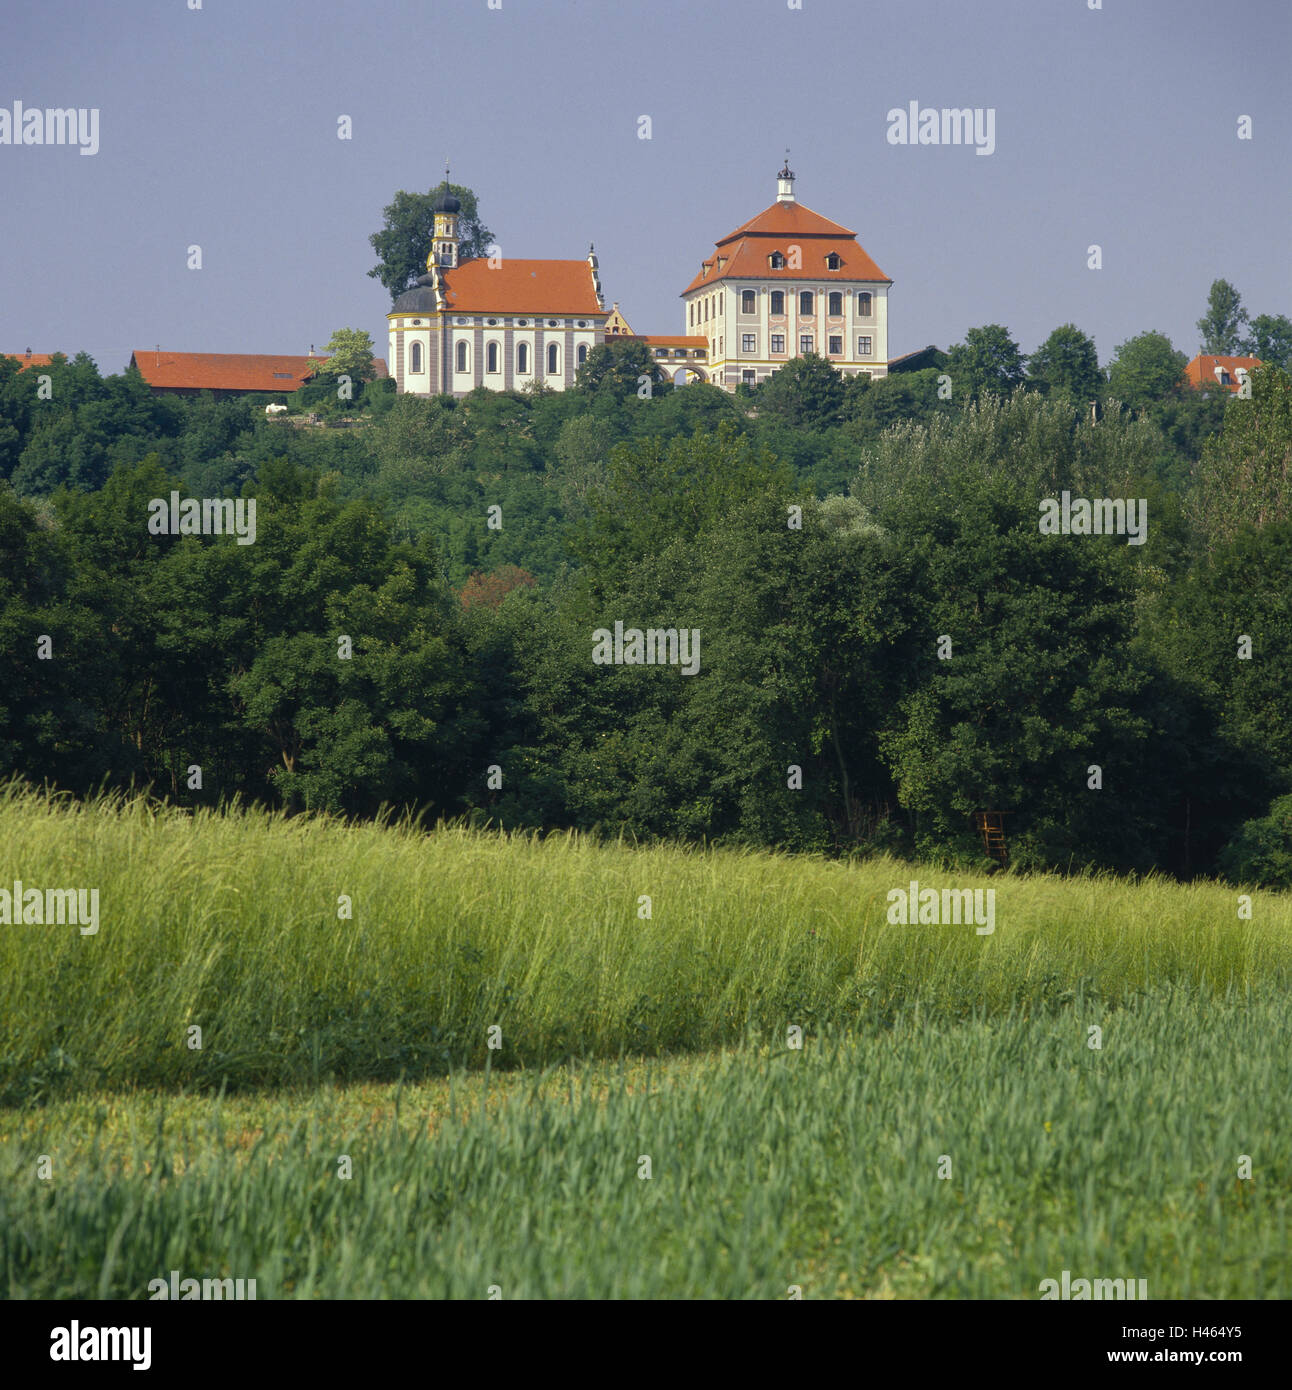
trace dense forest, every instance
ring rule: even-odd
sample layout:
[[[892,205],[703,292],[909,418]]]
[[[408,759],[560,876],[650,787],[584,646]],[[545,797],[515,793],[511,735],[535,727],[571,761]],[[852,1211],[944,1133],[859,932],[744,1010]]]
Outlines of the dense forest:
[[[573,388],[418,399],[377,380],[342,402],[326,374],[289,399],[289,414],[269,420],[264,396],[221,401],[153,396],[137,372],[103,376],[85,354],[36,371],[0,357],[0,771],[81,794],[104,785],[142,787],[187,807],[239,800],[365,817],[388,807],[503,824],[842,853],[882,848],[903,854],[981,861],[972,812],[1003,812],[1012,865],[1223,874],[1245,882],[1292,884],[1292,379],[1276,365],[1252,373],[1250,398],[1180,385],[1181,355],[1158,333],[1130,340],[1102,372],[1084,335],[1066,325],[1030,360],[993,324],[925,371],[846,381],[820,358],[799,358],[758,388],[673,387],[635,342],[595,350]],[[595,664],[593,633],[616,625],[700,631],[700,668]],[[149,501],[181,497],[256,499],[256,538],[150,533]],[[1044,534],[1040,505],[1063,494],[1144,501],[1147,536]]]

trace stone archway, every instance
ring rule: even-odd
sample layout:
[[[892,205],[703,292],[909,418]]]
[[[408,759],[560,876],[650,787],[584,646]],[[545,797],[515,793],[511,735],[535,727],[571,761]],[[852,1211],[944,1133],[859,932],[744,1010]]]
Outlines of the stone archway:
[[[668,373],[675,388],[686,385],[693,384],[693,380],[703,383],[708,383],[709,378],[704,369],[697,365],[690,363],[677,362],[676,364],[669,364]]]

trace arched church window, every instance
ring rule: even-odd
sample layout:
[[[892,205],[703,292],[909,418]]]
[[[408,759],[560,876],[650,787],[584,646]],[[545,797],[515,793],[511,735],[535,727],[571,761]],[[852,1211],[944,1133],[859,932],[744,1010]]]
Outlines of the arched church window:
[[[558,345],[554,343],[547,346],[547,373],[555,376],[558,372],[559,354]]]
[[[529,372],[529,344],[521,342],[517,348],[517,369],[518,373],[525,374]]]
[[[456,371],[465,373],[468,369],[468,346],[466,340],[459,340],[456,346]]]
[[[422,345],[417,342],[413,342],[411,349],[410,372],[414,374],[418,374],[422,372]]]

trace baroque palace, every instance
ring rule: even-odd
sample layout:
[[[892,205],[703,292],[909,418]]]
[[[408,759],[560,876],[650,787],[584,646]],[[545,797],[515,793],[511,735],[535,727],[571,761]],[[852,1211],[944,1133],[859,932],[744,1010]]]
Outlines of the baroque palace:
[[[816,352],[845,375],[888,373],[888,291],[892,283],[858,243],[855,232],[799,204],[793,192],[794,176],[787,164],[778,174],[776,199],[769,207],[719,240],[682,293],[684,332],[679,336],[635,335],[616,304],[607,312],[594,248],[585,260],[525,260],[477,258],[459,262],[459,202],[445,182],[433,206],[434,226],[426,273],[396,299],[388,316],[390,369],[401,392],[462,395],[481,387],[512,391],[534,381],[565,390],[592,349],[611,338],[644,342],[667,375],[676,381],[703,380],[733,391],[740,383],[757,384],[794,357]]]

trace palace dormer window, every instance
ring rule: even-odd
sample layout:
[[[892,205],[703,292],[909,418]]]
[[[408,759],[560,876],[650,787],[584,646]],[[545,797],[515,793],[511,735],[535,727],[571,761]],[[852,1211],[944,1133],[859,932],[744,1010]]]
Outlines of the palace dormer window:
[[[841,268],[841,260],[837,253],[832,252],[826,256],[826,265],[828,270],[835,271]]]
[[[770,257],[770,265],[772,269],[782,269],[785,265],[785,257],[780,251],[774,251]]]

